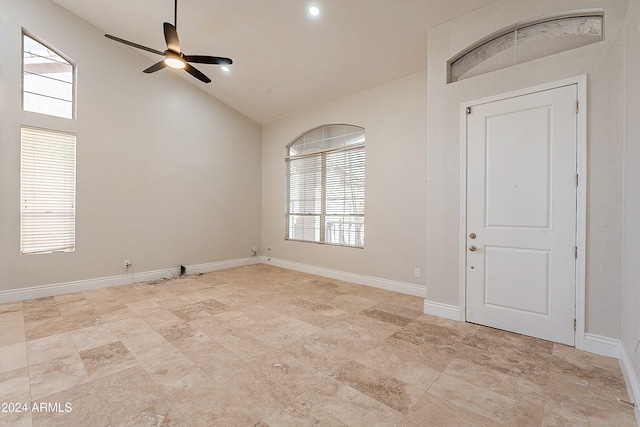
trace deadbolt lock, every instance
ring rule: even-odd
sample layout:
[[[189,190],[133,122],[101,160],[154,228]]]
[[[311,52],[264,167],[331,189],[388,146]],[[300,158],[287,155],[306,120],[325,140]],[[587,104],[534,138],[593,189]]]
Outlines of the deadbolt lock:
[[[471,233],[469,236],[470,239],[475,239],[477,237],[475,233]]]

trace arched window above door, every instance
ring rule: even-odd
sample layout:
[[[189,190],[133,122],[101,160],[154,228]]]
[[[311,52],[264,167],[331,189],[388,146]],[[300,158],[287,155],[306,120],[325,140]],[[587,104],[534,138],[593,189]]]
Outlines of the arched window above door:
[[[560,16],[541,18],[505,28],[473,44],[452,58],[448,62],[448,83],[454,82],[512,66],[518,64],[580,47],[603,40],[604,35],[603,26],[604,17],[603,10],[596,11],[568,13]]]

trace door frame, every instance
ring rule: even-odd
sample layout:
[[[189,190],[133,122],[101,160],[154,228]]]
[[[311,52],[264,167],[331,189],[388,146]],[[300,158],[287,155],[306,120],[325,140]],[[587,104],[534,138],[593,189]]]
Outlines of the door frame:
[[[585,338],[586,280],[586,253],[587,181],[587,75],[578,76],[487,97],[462,103],[460,110],[461,133],[460,134],[461,172],[460,183],[461,187],[460,196],[460,302],[460,321],[466,321],[466,292],[467,272],[466,268],[467,250],[467,166],[467,109],[479,105],[576,84],[578,97],[577,114],[576,169],[579,179],[577,187],[576,234],[577,255],[576,260],[575,306],[574,310],[576,322],[574,337],[575,347],[583,350]]]

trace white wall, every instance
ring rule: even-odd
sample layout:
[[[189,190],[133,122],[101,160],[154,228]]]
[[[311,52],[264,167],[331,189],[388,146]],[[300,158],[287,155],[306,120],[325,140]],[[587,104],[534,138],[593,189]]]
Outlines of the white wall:
[[[460,103],[585,74],[588,74],[588,156],[586,310],[586,332],[616,338],[620,336],[622,219],[623,99],[623,24],[628,2],[624,0],[500,0],[488,6],[434,28],[429,32],[428,101],[428,155],[427,300],[458,307],[460,299],[461,232],[460,215],[461,164],[460,149]],[[446,80],[446,61],[469,45],[509,25],[541,16],[586,8],[605,8],[605,41],[447,85]]]
[[[424,286],[425,253],[426,177],[426,71],[372,89],[324,106],[280,119],[263,126],[263,141],[262,254],[270,246],[272,258],[420,286]],[[285,146],[301,134],[317,126],[332,123],[346,123],[364,127],[366,134],[366,178],[365,249],[359,249],[290,241],[284,240],[285,208]],[[422,269],[423,277],[414,278],[415,267]]]
[[[132,49],[107,39],[96,29],[48,0],[0,0],[0,144],[0,291],[125,274],[123,259],[130,259],[136,272],[141,272],[248,257],[260,240],[260,126],[175,75],[169,68],[148,76],[141,71],[153,62]],[[20,129],[22,124],[74,132],[77,136],[76,252],[23,256],[19,255]],[[77,120],[67,120],[21,111],[21,27],[58,49],[77,63]]]
[[[621,341],[627,358],[636,373],[635,384],[640,386],[640,243],[640,123],[638,119],[640,110],[640,0],[632,0],[625,25],[625,132],[624,155],[624,228],[622,304],[621,317]],[[636,399],[640,398],[637,394]]]

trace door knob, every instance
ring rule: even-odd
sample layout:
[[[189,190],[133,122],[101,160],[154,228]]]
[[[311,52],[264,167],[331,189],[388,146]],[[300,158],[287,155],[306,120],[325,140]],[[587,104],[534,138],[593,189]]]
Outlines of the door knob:
[[[475,245],[471,245],[470,247],[469,245],[469,250],[473,252],[474,252],[478,249],[477,248]]]

